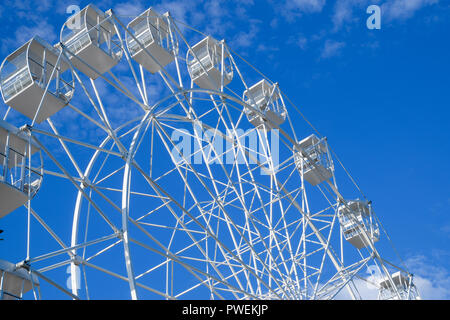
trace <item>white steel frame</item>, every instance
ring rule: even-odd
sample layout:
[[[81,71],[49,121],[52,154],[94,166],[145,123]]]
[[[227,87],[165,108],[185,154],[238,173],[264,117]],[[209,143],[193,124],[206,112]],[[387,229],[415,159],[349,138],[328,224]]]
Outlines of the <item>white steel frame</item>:
[[[111,71],[98,77],[130,105],[137,106],[140,115],[124,120],[119,126],[111,121],[112,114],[98,86],[98,81],[85,78],[69,61],[72,56],[91,69],[96,70],[60,44],[60,56],[66,57],[75,77],[78,94],[84,94],[89,107],[72,102],[65,108],[101,133],[95,140],[60,134],[61,126],[49,118],[44,125],[36,125],[34,120],[28,128],[33,141],[41,150],[53,168],[44,170],[45,176],[64,179],[77,193],[70,237],[45,221],[46,212],[38,214],[39,199],[28,202],[27,243],[28,251],[25,259],[17,264],[42,280],[40,290],[45,299],[44,282],[73,299],[95,299],[102,296],[101,288],[90,287],[90,270],[105,278],[127,283],[126,296],[132,299],[145,298],[179,299],[195,297],[217,299],[333,299],[342,295],[354,299],[362,298],[358,288],[358,281],[367,281],[363,271],[370,265],[375,265],[383,277],[392,283],[392,298],[416,298],[418,294],[407,269],[386,261],[361,225],[361,234],[369,245],[360,251],[343,241],[337,213],[339,206],[347,205],[334,177],[312,188],[303,180],[303,170],[296,165],[294,149],[300,139],[288,113],[297,111],[294,105],[286,105],[286,123],[279,127],[271,122],[271,128],[277,128],[280,141],[280,163],[277,171],[269,146],[270,140],[264,123],[250,131],[256,135],[263,150],[251,150],[242,142],[249,133],[242,134],[241,126],[247,126],[246,113],[251,107],[242,100],[242,92],[249,89],[234,56],[240,58],[222,41],[222,51],[227,51],[236,75],[233,80],[236,85],[224,86],[222,65],[222,82],[219,91],[199,89],[188,76],[184,54],[192,51],[190,42],[186,40],[185,32],[197,33],[168,15],[170,36],[180,43],[173,64],[161,68],[157,75],[170,94],[156,102],[148,91],[148,73],[131,59],[124,42],[125,34],[137,42],[150,58],[155,58],[133,35],[113,10],[108,10],[106,19],[113,25],[122,44],[132,86]],[[200,147],[194,155],[203,161],[201,165],[191,163],[171,139],[170,132],[180,128],[190,128],[190,136]],[[32,217],[60,246],[56,251],[33,246],[33,234],[29,228]],[[411,279],[407,295],[398,291],[390,275],[399,269]],[[63,273],[70,266],[71,290],[47,274]],[[232,153],[225,155],[214,144],[216,137],[230,143]],[[147,198],[148,209],[141,213],[138,203]],[[112,254],[118,267],[101,259]],[[178,163],[172,156],[174,149],[184,158]],[[164,167],[157,158],[171,157]],[[224,163],[221,156],[228,156],[232,163]],[[120,181],[121,185],[109,185],[110,180]],[[86,166],[85,152],[92,153]],[[214,132],[212,137],[205,138],[205,132]],[[259,110],[253,109],[254,113],[264,116]],[[9,119],[9,108],[3,118]]]

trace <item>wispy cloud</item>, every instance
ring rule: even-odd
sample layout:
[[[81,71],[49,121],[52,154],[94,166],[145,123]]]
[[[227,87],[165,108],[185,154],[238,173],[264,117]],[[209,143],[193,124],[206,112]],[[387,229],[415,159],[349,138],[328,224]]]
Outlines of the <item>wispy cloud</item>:
[[[340,54],[342,50],[346,45],[345,42],[337,41],[328,39],[325,43],[322,50],[320,55],[321,59],[327,59]]]
[[[51,43],[56,42],[58,38],[57,32],[54,27],[54,26],[48,23],[47,20],[43,20],[35,25],[29,26],[22,26],[17,29],[15,33],[15,39],[17,44],[23,44],[34,36],[36,35],[42,38]]]
[[[310,13],[317,12],[321,12],[326,3],[326,0],[290,0],[292,1],[288,1],[288,5],[290,8],[299,12]]]
[[[440,229],[442,232],[450,237],[450,223],[443,225]]]
[[[155,6],[158,11],[162,13],[168,11],[170,11],[171,15],[175,18],[182,21],[186,21],[187,19],[187,15],[196,7],[196,3],[195,2],[189,3],[185,1],[178,1],[174,0],[176,1],[166,1],[159,4]]]
[[[299,37],[296,41],[297,46],[301,49],[304,50],[306,49],[308,42],[307,38],[305,37]]]
[[[427,6],[435,4],[439,2],[439,0],[390,0],[382,5],[382,9],[383,17],[385,17],[389,20],[396,20],[394,19],[405,20],[411,18],[417,11]]]
[[[260,21],[255,19],[253,19],[249,21],[249,29],[245,31],[239,32],[231,41],[231,43],[234,49],[245,48],[247,48],[253,45],[255,41],[255,39],[259,31],[259,24],[263,22]]]
[[[30,0],[26,1],[12,1],[6,0],[5,3],[2,3],[2,7],[8,8],[8,12],[3,12],[3,17],[5,25],[2,27],[9,28],[8,37],[4,37],[0,46],[0,50],[2,54],[7,54],[25,43],[34,36],[39,36],[52,44],[59,39],[59,26],[55,27],[48,18],[48,13],[54,8],[56,1],[49,0],[35,1]],[[3,8],[0,11],[3,11]]]
[[[335,3],[332,16],[333,28],[333,32],[339,31],[344,25],[348,25],[357,22],[359,22],[365,18],[366,11],[365,10],[368,5],[377,4],[381,6],[382,17],[388,22],[391,22],[397,20],[405,20],[411,18],[418,11],[424,7],[438,3],[440,0],[389,0],[385,1],[377,0],[337,0]]]
[[[427,300],[435,300],[450,299],[450,273],[445,267],[434,264],[426,257],[422,255],[416,255],[406,260],[405,262],[408,267],[410,272],[414,274],[414,283],[417,288],[422,299]],[[363,299],[377,299],[378,289],[365,281],[357,279],[353,281],[359,293]],[[351,299],[351,297],[344,289],[335,297],[338,299]]]
[[[122,17],[126,17],[130,19],[139,15],[148,8],[144,8],[144,5],[139,1],[128,1],[130,2],[125,2],[117,4],[114,8],[115,14]]]
[[[369,3],[374,4],[379,2],[376,0],[338,0],[335,4],[332,17],[333,27],[333,31],[335,32],[341,29],[345,24],[357,21],[359,21],[361,16],[365,13],[364,7],[368,5]],[[355,8],[361,13],[359,16],[354,14]]]
[[[306,50],[309,44],[312,40],[312,37],[308,38],[302,33],[298,33],[293,35],[288,38],[287,43],[301,49],[302,50]]]
[[[277,12],[280,12],[283,17],[288,21],[292,22],[296,18],[305,14],[318,13],[322,11],[326,3],[326,0],[287,0],[282,2],[276,1],[272,2],[274,7]]]
[[[51,43],[57,42],[58,38],[58,34],[53,25],[49,24],[47,20],[42,19],[37,23],[30,22],[30,25],[22,25],[16,28],[13,34],[14,36],[3,40],[1,45],[0,50],[2,54],[6,54],[11,53],[11,51],[23,45],[34,36],[38,36]]]
[[[444,267],[433,264],[429,259],[422,255],[417,255],[406,260],[406,263],[410,269],[410,270],[415,276],[414,281],[423,299],[450,299],[450,272]]]

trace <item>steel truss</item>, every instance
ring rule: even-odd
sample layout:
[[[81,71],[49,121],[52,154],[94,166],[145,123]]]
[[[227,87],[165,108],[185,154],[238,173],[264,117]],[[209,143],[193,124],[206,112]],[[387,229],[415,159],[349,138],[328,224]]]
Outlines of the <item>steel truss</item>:
[[[247,121],[246,112],[250,110],[263,117],[262,112],[242,100],[242,92],[249,89],[242,70],[250,67],[224,41],[220,42],[223,60],[227,51],[235,77],[233,85],[223,86],[224,68],[218,90],[198,88],[189,77],[183,55],[193,49],[186,36],[198,37],[199,33],[168,16],[169,35],[180,44],[172,64],[151,75],[133,61],[125,45],[125,34],[137,42],[150,59],[157,60],[111,9],[106,17],[118,36],[125,59],[120,72],[100,74],[97,80],[87,79],[71,62],[76,61],[98,73],[95,65],[90,65],[60,43],[57,65],[63,57],[74,74],[77,95],[84,96],[80,101],[67,103],[66,118],[56,115],[42,124],[35,123],[45,98],[40,99],[35,117],[26,130],[45,157],[43,193],[52,189],[50,181],[65,185],[63,193],[77,193],[73,214],[69,214],[72,205],[57,206],[51,211],[37,198],[27,203],[27,255],[17,266],[40,278],[42,283],[32,290],[35,298],[46,297],[45,290],[75,299],[94,299],[107,297],[157,299],[209,298],[214,299],[305,299],[364,298],[360,288],[370,282],[365,272],[369,266],[375,266],[380,278],[390,285],[392,299],[416,298],[418,294],[411,280],[404,295],[395,282],[392,271],[400,271],[413,279],[407,269],[386,261],[363,226],[355,220],[367,247],[356,249],[344,240],[337,210],[348,203],[338,185],[334,169],[331,178],[312,188],[304,178],[304,172],[296,161],[296,153],[301,152],[305,162],[309,156],[297,147],[299,138],[311,133],[294,125],[290,116],[298,116],[295,105],[286,105],[287,122],[282,125],[266,122],[255,128]],[[184,130],[196,148],[190,160],[171,135],[175,130]],[[123,99],[117,102],[134,111],[120,116],[119,122],[104,87]],[[54,240],[55,246],[44,246],[30,226],[33,222]],[[72,221],[71,233],[67,234],[67,226],[56,225],[51,215],[63,215]],[[67,129],[65,121],[75,121],[94,134]],[[159,96],[150,91],[149,82],[158,78],[163,87]],[[273,135],[279,140],[278,162],[270,146]],[[250,136],[257,139],[257,149],[245,145]],[[229,147],[223,151],[217,141],[221,141]],[[3,119],[8,120],[11,116],[9,107]],[[63,275],[70,276],[68,289]],[[382,292],[387,290],[372,282]]]

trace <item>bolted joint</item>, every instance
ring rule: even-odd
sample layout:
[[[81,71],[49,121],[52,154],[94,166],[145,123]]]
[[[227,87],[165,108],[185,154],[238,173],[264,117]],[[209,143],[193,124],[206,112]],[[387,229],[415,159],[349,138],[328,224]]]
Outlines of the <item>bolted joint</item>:
[[[24,132],[28,133],[26,134],[31,134],[33,128],[30,124],[26,124],[19,128],[19,131]]]
[[[123,240],[123,230],[118,230],[116,233],[117,238],[121,240]]]
[[[87,188],[91,186],[91,181],[86,177],[84,177],[82,181],[82,183],[83,187]]]
[[[28,271],[30,271],[31,266],[30,265],[28,260],[23,260],[25,261],[20,262],[15,265],[15,269],[17,270],[20,269],[24,269]]]
[[[76,266],[80,266],[82,263],[82,258],[78,255],[74,255],[71,260],[73,264],[74,263]]]

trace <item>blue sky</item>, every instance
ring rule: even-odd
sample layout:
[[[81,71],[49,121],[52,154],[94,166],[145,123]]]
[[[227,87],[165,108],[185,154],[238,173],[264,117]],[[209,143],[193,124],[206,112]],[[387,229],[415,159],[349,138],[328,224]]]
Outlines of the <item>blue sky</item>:
[[[321,133],[326,136],[336,152],[374,204],[379,217],[388,231],[397,249],[417,277],[425,298],[450,298],[450,194],[449,145],[450,69],[450,2],[443,0],[348,0],[228,1],[213,0],[209,1],[99,1],[93,2],[103,10],[113,8],[118,15],[135,16],[152,5],[161,11],[170,10],[174,17],[218,38],[225,38],[230,46],[280,85],[287,94]],[[34,35],[39,35],[52,43],[57,43],[60,28],[67,18],[66,5],[76,4],[83,8],[90,1],[14,1],[4,0],[0,5],[1,36],[0,55],[2,59]],[[376,3],[382,7],[382,30],[368,30],[366,26],[366,7]]]

